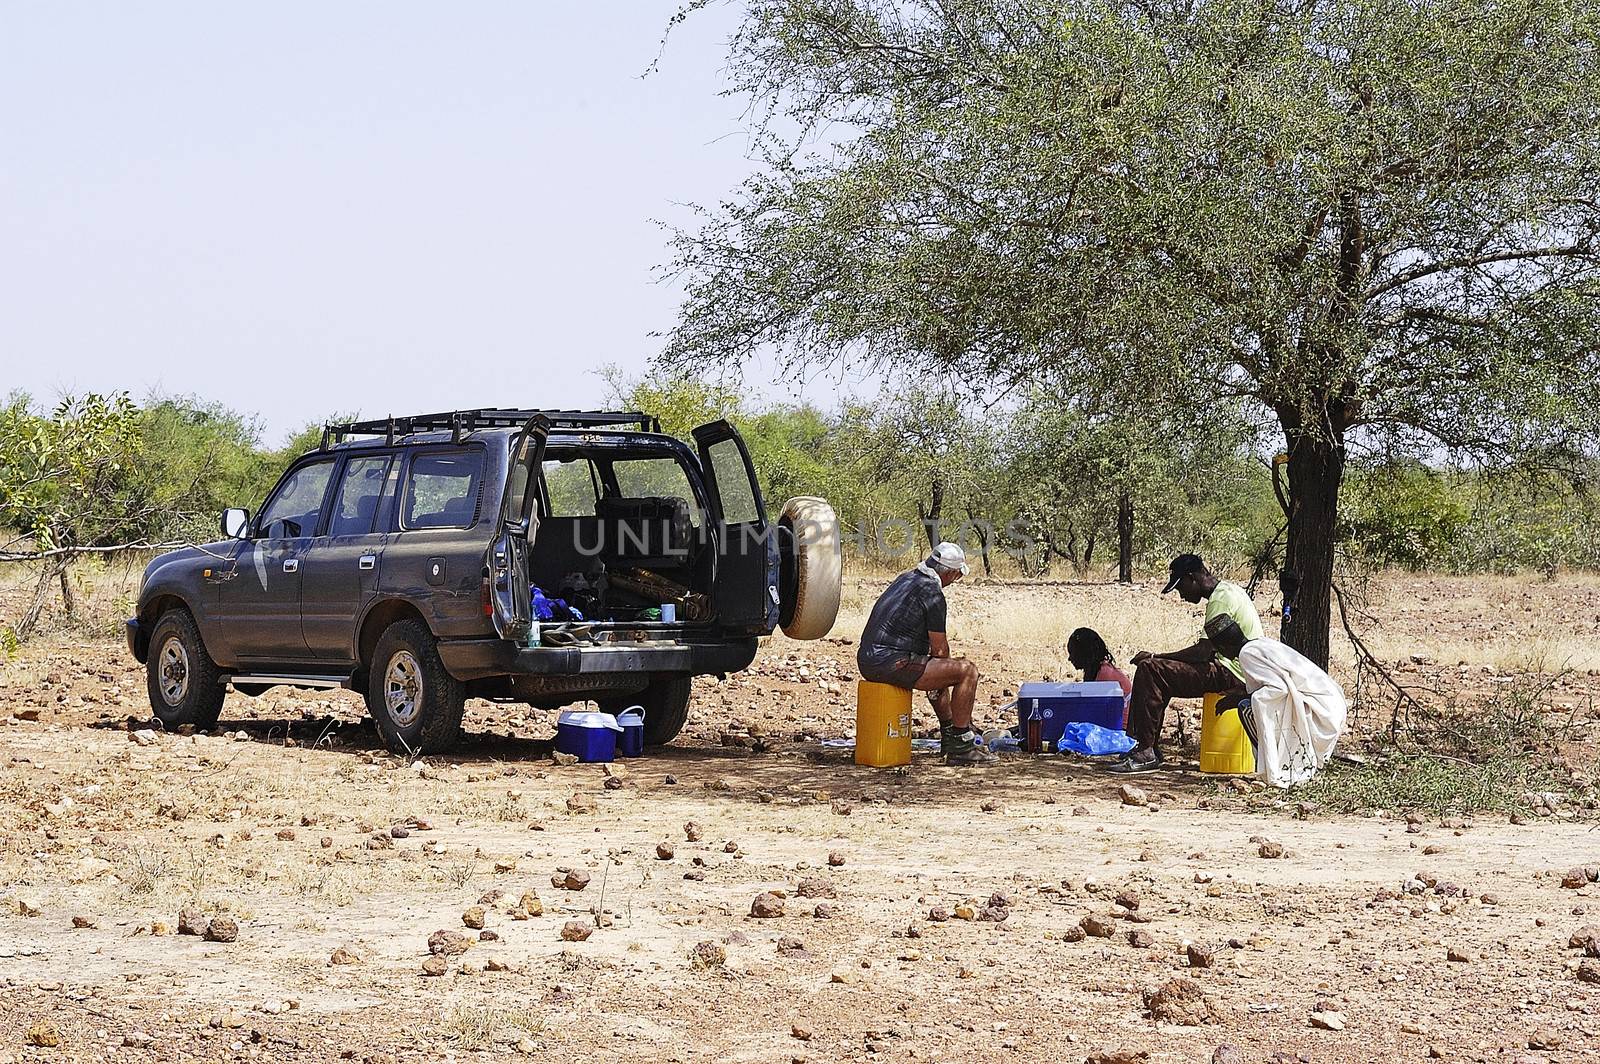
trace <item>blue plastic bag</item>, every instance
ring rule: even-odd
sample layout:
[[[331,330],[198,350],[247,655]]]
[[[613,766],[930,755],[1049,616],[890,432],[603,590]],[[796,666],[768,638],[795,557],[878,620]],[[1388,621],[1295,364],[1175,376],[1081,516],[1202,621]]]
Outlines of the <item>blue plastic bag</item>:
[[[1126,753],[1135,747],[1136,742],[1122,730],[1108,729],[1088,722],[1076,722],[1067,724],[1057,745],[1059,752],[1065,753],[1069,752],[1095,756]]]

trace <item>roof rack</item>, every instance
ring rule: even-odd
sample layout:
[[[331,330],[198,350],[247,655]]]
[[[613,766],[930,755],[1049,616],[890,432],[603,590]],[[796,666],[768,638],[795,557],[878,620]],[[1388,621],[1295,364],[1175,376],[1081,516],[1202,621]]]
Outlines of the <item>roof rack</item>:
[[[487,428],[519,428],[535,417],[544,416],[552,429],[588,429],[634,425],[638,431],[660,433],[662,429],[659,417],[639,412],[485,408],[398,417],[392,416],[385,419],[325,425],[320,448],[325,450],[333,443],[354,435],[383,435],[390,446],[398,436],[427,431],[451,431],[453,442],[460,442],[464,434]]]

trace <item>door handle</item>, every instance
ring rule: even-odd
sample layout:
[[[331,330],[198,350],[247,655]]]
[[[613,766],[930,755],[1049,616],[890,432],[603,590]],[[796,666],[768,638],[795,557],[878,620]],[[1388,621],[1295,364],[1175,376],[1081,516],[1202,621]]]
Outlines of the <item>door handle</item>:
[[[290,558],[283,561],[283,571],[286,573],[294,573],[298,572],[299,564],[299,559]]]
[[[368,554],[360,557],[358,563],[359,570],[366,571],[375,570],[376,555]]]

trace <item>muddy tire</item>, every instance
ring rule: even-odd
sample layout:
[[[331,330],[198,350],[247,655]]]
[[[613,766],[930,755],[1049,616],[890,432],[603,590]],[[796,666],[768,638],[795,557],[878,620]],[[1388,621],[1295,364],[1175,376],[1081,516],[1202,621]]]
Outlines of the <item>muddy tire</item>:
[[[207,652],[192,616],[185,609],[173,609],[162,615],[152,630],[146,666],[148,696],[153,713],[167,731],[175,731],[188,724],[198,730],[209,730],[217,724],[226,694],[226,687],[219,668]]]
[[[686,675],[661,675],[654,678],[645,689],[631,696],[597,700],[601,710],[615,715],[635,706],[641,707],[643,712],[643,737],[646,745],[658,746],[668,744],[679,734],[686,723],[691,691],[691,678]]]
[[[435,637],[421,621],[411,620],[396,622],[384,631],[374,650],[366,692],[367,706],[387,750],[398,755],[409,756],[445,751],[458,742],[466,697],[465,685],[448,673],[439,657]]]
[[[837,618],[842,584],[842,560],[838,519],[832,507],[824,500],[814,497],[794,497],[786,503],[779,519],[780,571],[779,623],[785,635],[796,640],[818,639],[828,634]]]

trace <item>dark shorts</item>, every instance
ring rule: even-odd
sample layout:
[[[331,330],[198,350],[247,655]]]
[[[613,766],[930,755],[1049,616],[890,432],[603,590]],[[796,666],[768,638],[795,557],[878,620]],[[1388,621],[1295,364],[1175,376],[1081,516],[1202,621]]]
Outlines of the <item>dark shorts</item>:
[[[862,645],[857,653],[858,667],[862,677],[868,681],[887,684],[913,690],[922,676],[928,664],[928,656],[896,648]]]

